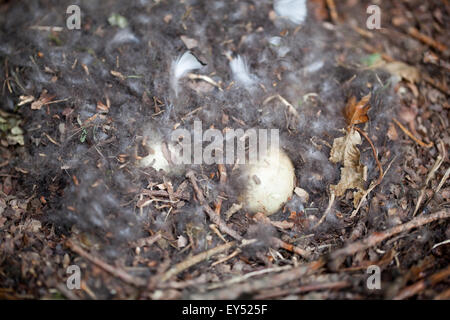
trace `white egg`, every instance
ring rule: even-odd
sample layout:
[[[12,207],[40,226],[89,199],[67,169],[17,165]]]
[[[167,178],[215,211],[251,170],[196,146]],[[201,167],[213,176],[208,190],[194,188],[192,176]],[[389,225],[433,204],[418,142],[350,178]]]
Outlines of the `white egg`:
[[[284,205],[293,194],[295,177],[295,171],[292,163],[288,156],[281,150],[277,149],[270,149],[264,158],[253,164],[246,165],[243,171],[247,182],[246,190],[243,196],[245,204],[247,210],[254,213],[259,212],[269,215],[276,213]]]

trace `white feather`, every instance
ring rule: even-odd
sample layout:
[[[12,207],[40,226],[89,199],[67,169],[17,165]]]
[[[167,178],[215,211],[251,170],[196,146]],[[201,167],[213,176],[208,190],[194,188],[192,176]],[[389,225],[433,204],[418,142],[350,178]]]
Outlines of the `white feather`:
[[[187,51],[175,61],[172,63],[172,67],[171,84],[174,91],[178,94],[178,81],[189,72],[193,70],[199,69],[203,66],[197,58],[191,53]]]
[[[295,24],[299,24],[303,23],[307,16],[307,7],[306,0],[275,0],[274,5],[274,9],[278,16],[286,18]]]
[[[316,72],[321,69],[324,65],[324,61],[317,61],[312,63],[305,68],[305,72],[307,73],[311,73]]]
[[[251,74],[250,74],[247,63],[246,62],[242,57],[238,55],[237,57],[231,60],[230,65],[234,80],[239,84],[240,84],[246,87],[250,87],[250,86],[254,85],[257,80],[257,77]]]

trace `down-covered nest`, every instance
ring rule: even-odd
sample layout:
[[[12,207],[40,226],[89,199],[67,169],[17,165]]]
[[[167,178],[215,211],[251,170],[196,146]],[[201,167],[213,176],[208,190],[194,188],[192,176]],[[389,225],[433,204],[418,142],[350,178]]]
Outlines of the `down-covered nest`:
[[[421,184],[405,185],[405,161],[416,151],[393,135],[402,133],[393,124],[400,103],[396,90],[399,78],[380,68],[372,67],[367,54],[350,43],[359,36],[346,28],[319,21],[312,13],[295,20],[271,1],[102,1],[19,1],[3,3],[1,15],[0,72],[5,76],[0,118],[11,122],[4,131],[2,153],[7,160],[3,188],[13,179],[17,196],[2,190],[0,228],[4,248],[0,254],[0,287],[12,287],[16,293],[29,293],[26,286],[30,278],[41,279],[31,295],[39,297],[59,292],[67,297],[100,298],[125,297],[162,299],[179,298],[199,298],[278,297],[288,288],[271,291],[258,278],[256,289],[248,289],[244,278],[237,290],[222,290],[232,278],[266,268],[278,273],[280,285],[289,283],[294,270],[298,284],[329,283],[336,289],[352,287],[352,291],[335,290],[327,298],[348,298],[366,295],[392,297],[404,283],[395,283],[397,268],[405,270],[428,255],[421,251],[404,253],[417,247],[427,248],[448,238],[446,224],[423,228],[413,234],[395,232],[396,237],[378,248],[377,241],[355,252],[352,243],[376,232],[389,232],[416,217],[427,219],[439,209],[438,199],[424,201],[415,212]],[[195,121],[201,121],[202,129],[279,129],[280,145],[292,161],[295,171],[295,193],[279,211],[269,217],[249,212],[241,202],[246,184],[235,165],[193,164],[171,172],[140,165],[143,158],[154,152],[151,139],[167,140],[175,129],[193,130]],[[329,161],[334,141],[351,130],[343,111],[352,97],[358,102],[370,93],[368,121],[356,125],[367,136],[358,147],[361,165],[366,171],[363,189],[368,191],[360,203],[353,186],[335,197],[330,186],[339,184],[344,164]],[[391,272],[383,273],[383,281],[392,282],[391,290],[371,292],[366,288],[366,268],[373,263]],[[70,291],[65,287],[66,267],[75,264],[85,272],[82,291]],[[67,7],[73,3],[81,7],[81,30],[66,29]],[[425,143],[434,141],[431,156],[443,153],[435,130]],[[19,262],[11,256],[20,244],[28,248]],[[25,240],[25,232],[43,232],[31,240]],[[433,261],[439,267],[447,258],[436,256]],[[30,218],[22,228],[20,215]],[[441,210],[432,222],[449,213]],[[307,3],[309,13],[316,2]],[[298,266],[309,266],[302,274]],[[337,249],[347,244],[348,252]]]

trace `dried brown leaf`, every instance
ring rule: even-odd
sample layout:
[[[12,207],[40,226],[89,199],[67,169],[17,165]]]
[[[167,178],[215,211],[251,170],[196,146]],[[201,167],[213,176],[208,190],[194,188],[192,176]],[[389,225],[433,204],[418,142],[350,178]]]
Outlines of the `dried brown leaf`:
[[[353,193],[354,197],[354,206],[356,207],[358,204],[365,191],[364,183],[365,183],[367,176],[367,167],[360,164],[360,152],[357,146],[362,143],[361,137],[359,133],[352,128],[344,137],[339,137],[334,140],[332,149],[330,153],[330,161],[334,163],[341,163],[344,165],[341,169],[341,177],[339,183],[336,185],[331,185],[330,189],[336,196],[340,196],[344,195],[345,191],[349,189],[358,189]]]
[[[396,75],[412,83],[415,83],[419,82],[420,78],[420,74],[417,68],[409,65],[405,63],[398,61],[393,61],[395,62],[390,62],[385,64],[383,67],[384,69],[393,75]]]
[[[53,95],[52,96],[48,94],[47,90],[44,89],[41,94],[38,100],[34,101],[31,105],[31,109],[34,110],[39,110],[45,105],[52,101],[52,100],[57,96]]]
[[[369,118],[367,114],[370,108],[369,102],[371,97],[371,93],[367,94],[369,95],[364,96],[361,100],[357,102],[356,97],[352,96],[344,109],[344,114],[348,125],[354,125],[363,123],[368,122]]]

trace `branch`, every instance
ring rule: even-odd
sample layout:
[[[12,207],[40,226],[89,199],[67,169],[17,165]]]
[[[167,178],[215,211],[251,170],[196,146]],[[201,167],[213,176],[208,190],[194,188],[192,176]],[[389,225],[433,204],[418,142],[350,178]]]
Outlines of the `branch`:
[[[87,252],[79,246],[74,243],[70,240],[65,243],[72,251],[78,254],[91,262],[107,272],[127,283],[134,286],[144,286],[146,283],[145,279],[134,277],[128,273],[124,270],[120,268],[112,266],[100,259]]]
[[[198,199],[204,210],[208,215],[211,221],[217,225],[222,232],[227,234],[239,241],[240,241],[244,238],[239,235],[236,231],[231,228],[221,219],[219,215],[216,214],[206,202],[203,193],[199,188],[193,171],[189,171],[186,175],[190,180]]]
[[[415,218],[408,222],[394,227],[383,232],[375,232],[373,233],[365,239],[354,243],[352,243],[343,248],[333,252],[329,257],[334,260],[339,257],[344,256],[352,255],[360,251],[365,250],[376,245],[389,238],[397,234],[402,233],[437,220],[450,218],[450,210],[445,209],[432,214],[425,216],[420,216]]]

